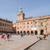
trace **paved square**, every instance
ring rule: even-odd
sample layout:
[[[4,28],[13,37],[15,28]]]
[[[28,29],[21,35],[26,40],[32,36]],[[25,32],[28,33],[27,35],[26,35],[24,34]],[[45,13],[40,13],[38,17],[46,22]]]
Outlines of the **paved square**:
[[[41,40],[34,45],[29,48],[29,50],[50,50],[50,36],[49,34],[47,38],[46,36],[46,40]]]
[[[29,43],[31,43],[35,41],[36,39],[37,41],[37,39],[36,35],[26,35],[22,37],[19,35],[12,35],[12,39],[11,37],[9,43],[6,38],[5,42],[4,40],[0,38],[0,50],[22,50],[20,49],[27,45],[29,45]]]

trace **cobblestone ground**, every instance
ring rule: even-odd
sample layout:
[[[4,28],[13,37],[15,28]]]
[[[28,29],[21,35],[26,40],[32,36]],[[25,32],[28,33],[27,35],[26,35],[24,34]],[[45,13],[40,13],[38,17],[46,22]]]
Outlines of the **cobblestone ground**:
[[[38,38],[34,35],[26,35],[22,37],[19,35],[12,35],[12,39],[11,37],[9,43],[6,38],[5,42],[3,39],[2,40],[0,35],[0,50],[15,50],[15,48],[19,48],[20,46],[24,46],[25,44],[29,45],[26,43],[32,42],[30,41],[34,41]]]
[[[27,50],[50,50],[50,35],[45,39],[47,40],[41,40],[34,45]]]

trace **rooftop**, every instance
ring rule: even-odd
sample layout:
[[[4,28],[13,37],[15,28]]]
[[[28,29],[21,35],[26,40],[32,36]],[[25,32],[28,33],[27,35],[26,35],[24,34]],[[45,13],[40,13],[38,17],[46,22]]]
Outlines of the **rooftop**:
[[[0,20],[7,22],[12,23],[12,21],[8,21],[10,20],[0,18]]]

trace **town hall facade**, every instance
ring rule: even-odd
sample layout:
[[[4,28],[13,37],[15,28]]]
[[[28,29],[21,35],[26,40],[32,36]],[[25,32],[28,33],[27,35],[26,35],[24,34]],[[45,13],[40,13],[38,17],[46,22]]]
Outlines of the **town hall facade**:
[[[50,34],[50,15],[44,16],[33,17],[25,18],[25,14],[23,12],[21,7],[20,6],[19,14],[17,14],[16,29],[16,33],[21,34],[19,33],[28,34],[36,34],[34,35],[39,34],[43,35],[41,34],[47,34],[45,33]]]

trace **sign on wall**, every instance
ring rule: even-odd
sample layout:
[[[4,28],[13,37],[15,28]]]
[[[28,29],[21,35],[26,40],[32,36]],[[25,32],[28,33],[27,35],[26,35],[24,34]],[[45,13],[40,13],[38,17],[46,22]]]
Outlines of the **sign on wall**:
[[[35,28],[31,28],[31,30],[37,30],[36,26]]]

